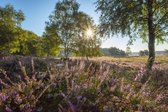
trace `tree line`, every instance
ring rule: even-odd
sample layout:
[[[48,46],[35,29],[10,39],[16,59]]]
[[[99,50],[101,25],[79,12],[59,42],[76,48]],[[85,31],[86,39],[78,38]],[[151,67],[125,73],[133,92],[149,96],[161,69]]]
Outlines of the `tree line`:
[[[16,11],[12,5],[7,5],[4,7],[0,7],[0,50],[1,52],[5,51],[8,53],[22,55],[42,56],[46,54],[45,50],[44,52],[45,47],[43,47],[46,42],[44,37],[41,37],[30,31],[23,29],[21,26],[22,23],[25,19],[24,13],[20,10]]]
[[[124,51],[118,48],[114,47],[109,47],[111,48],[101,48],[101,52],[103,56],[107,56],[118,57],[125,57],[129,55]]]
[[[45,30],[42,36],[39,36],[32,32],[27,30],[24,30],[21,26],[21,24],[25,19],[24,13],[21,10],[17,11],[14,9],[12,5],[7,5],[4,7],[0,7],[0,51],[6,51],[13,54],[25,55],[40,56],[57,56],[60,52],[61,50],[63,53],[62,57],[67,58],[70,56],[83,56],[87,57],[98,56],[100,55],[100,47],[101,43],[100,39],[97,34],[97,27],[93,20],[90,16],[85,13],[81,11],[79,11],[79,6],[80,6],[76,1],[70,0],[64,0],[56,3],[55,9],[49,17],[49,21],[46,22],[46,25]],[[91,35],[87,34],[89,29]]]
[[[0,7],[0,51],[5,50],[11,53],[18,54],[26,55],[45,56],[53,56],[59,53],[59,51],[63,51],[63,56],[67,59],[70,55],[81,56],[96,56],[100,55],[100,46],[101,42],[99,37],[111,37],[117,34],[121,34],[124,36],[129,36],[130,38],[129,44],[131,44],[138,38],[142,38],[144,42],[148,42],[148,48],[149,52],[148,55],[147,68],[151,70],[155,60],[155,46],[156,42],[161,43],[167,41],[168,29],[168,0],[97,0],[96,5],[96,11],[100,13],[100,23],[97,27],[93,20],[90,16],[83,12],[79,11],[80,5],[74,0],[61,0],[56,3],[53,13],[49,16],[49,20],[50,21],[46,22],[46,26],[44,34],[40,37],[32,32],[25,30],[21,28],[21,24],[25,19],[23,11],[16,11],[10,4],[5,7]],[[89,29],[93,31],[92,35],[87,35],[86,31]]]

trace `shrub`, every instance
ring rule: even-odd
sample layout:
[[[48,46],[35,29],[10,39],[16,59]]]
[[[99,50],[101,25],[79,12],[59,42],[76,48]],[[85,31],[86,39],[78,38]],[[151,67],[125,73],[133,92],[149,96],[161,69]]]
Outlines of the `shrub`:
[[[107,64],[103,64],[96,62],[92,61],[70,60],[68,62],[54,62],[57,60],[50,60],[46,65],[46,61],[43,60],[44,68],[46,69],[39,69],[39,64],[37,67],[38,61],[37,63],[32,60],[28,60],[30,61],[27,67],[25,66],[27,61],[23,60],[14,65],[15,68],[17,65],[18,74],[21,78],[17,82],[12,79],[8,73],[13,73],[1,69],[0,73],[1,77],[4,77],[0,81],[1,88],[0,95],[0,111],[15,112],[34,112],[32,111],[49,112],[58,111],[62,112],[69,111],[73,112],[84,111],[91,111],[95,112],[102,111],[108,112],[117,111],[142,111],[143,109],[152,111],[154,110],[145,102],[154,101],[156,100],[151,97],[157,98],[150,93],[148,95],[144,95],[144,91],[146,93],[148,92],[150,82],[148,79],[147,83],[143,84],[137,89],[136,84],[140,82],[141,77],[138,77],[146,73],[144,69],[141,69],[137,72],[128,72],[131,70],[129,69],[122,68]],[[163,98],[158,97],[156,101],[160,103],[153,106],[158,109],[162,102],[165,104]],[[126,78],[125,75],[127,76],[131,75],[137,80],[131,81],[134,78]],[[57,66],[57,64],[63,64],[63,67]],[[156,79],[156,74],[150,79]],[[165,98],[167,95],[161,95]],[[154,73],[159,73],[155,71]],[[25,69],[28,68],[29,70]]]

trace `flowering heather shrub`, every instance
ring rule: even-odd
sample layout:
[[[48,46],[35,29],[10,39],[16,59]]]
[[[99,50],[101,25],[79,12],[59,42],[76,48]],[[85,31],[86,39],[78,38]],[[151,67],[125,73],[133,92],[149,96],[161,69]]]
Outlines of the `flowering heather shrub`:
[[[17,83],[12,81],[7,75],[5,71],[1,70],[1,75],[4,75],[4,80],[0,80],[0,83],[2,87],[1,89],[0,96],[0,110],[10,112],[31,112],[35,110],[36,104],[41,96],[51,84],[50,83],[46,84],[45,84],[43,79],[37,80],[34,73],[33,73],[31,78],[27,75],[25,67],[24,67],[20,61],[19,61],[18,65],[20,66],[21,74],[22,72],[23,79],[17,82]],[[33,68],[32,71],[34,71]],[[33,64],[33,60],[32,63]],[[31,65],[33,66],[35,65]]]
[[[149,108],[150,108],[154,109],[151,111],[161,112],[159,111],[167,112],[168,110],[168,69],[162,68],[159,64],[159,66],[154,65],[154,67],[152,71],[147,71],[143,68],[140,69],[134,80],[134,81],[138,82],[141,81],[143,76],[147,74],[148,74],[148,76],[145,83],[140,84],[140,89],[138,91],[137,95],[141,100],[141,102]]]
[[[25,59],[21,61],[15,61],[14,67],[18,67],[14,71],[18,73],[18,81],[16,81],[9,75],[14,75],[9,71],[4,70],[4,66],[0,66],[0,76],[2,80],[0,80],[0,86],[2,87],[0,93],[0,111],[11,112],[51,112],[55,111],[62,112],[89,112],[87,111],[96,112],[111,112],[134,111],[153,111],[164,110],[167,108],[160,108],[166,105],[166,101],[164,101],[167,97],[165,93],[160,96],[158,91],[157,95],[153,95],[151,91],[157,88],[150,88],[151,79],[155,80],[155,76],[151,77],[146,83],[142,84],[140,81],[142,74],[146,73],[145,70],[141,69],[138,71],[133,71],[132,68],[122,69],[122,67],[102,62],[93,61],[77,60],[70,60],[66,62],[62,62],[53,59],[47,60],[38,61],[30,59],[26,60]],[[44,69],[38,68],[40,64],[44,64]],[[151,72],[156,74],[156,71]],[[38,65],[36,64],[41,63]],[[151,106],[149,105],[154,104]]]

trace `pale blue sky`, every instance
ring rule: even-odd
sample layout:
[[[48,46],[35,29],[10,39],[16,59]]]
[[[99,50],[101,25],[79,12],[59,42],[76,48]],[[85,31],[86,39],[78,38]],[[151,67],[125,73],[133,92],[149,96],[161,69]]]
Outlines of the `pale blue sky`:
[[[7,4],[12,4],[16,10],[20,9],[24,12],[26,19],[21,26],[25,29],[35,32],[36,34],[41,36],[44,30],[45,26],[45,21],[48,21],[48,17],[54,9],[55,5],[58,0],[0,0],[0,6],[4,6]],[[82,11],[93,17],[93,18],[98,25],[99,22],[99,15],[96,11],[95,13],[95,7],[94,2],[96,2],[96,0],[76,0],[80,5],[80,11]],[[119,49],[125,50],[126,48],[127,43],[129,39],[128,37],[123,37],[125,38],[113,36],[115,37],[109,38],[111,39],[104,40],[101,47],[105,48],[106,47],[112,47],[110,46],[121,48]],[[133,52],[141,50],[147,49],[147,44],[142,44],[142,42],[139,38],[131,47],[131,49]],[[156,50],[163,50],[168,49],[168,44],[166,43],[163,45],[156,46]]]

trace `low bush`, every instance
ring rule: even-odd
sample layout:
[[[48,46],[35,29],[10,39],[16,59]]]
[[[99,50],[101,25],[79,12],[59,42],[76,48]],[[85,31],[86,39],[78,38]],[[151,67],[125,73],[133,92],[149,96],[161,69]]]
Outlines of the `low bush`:
[[[0,71],[0,78],[1,76],[0,84],[1,88],[0,95],[0,111],[11,112],[51,112],[55,111],[64,112],[85,112],[89,111],[94,112],[98,112],[105,111],[103,112],[124,111],[155,111],[159,110],[163,106],[167,105],[163,99],[166,99],[166,93],[161,96],[156,96],[156,94],[151,94],[151,81],[149,80],[153,80],[157,77],[155,75],[144,83],[143,84],[140,82],[143,75],[146,73],[145,70],[141,69],[137,72],[129,72],[129,69],[123,69],[122,73],[120,68],[114,69],[113,65],[91,61],[79,60],[70,60],[67,62],[60,62],[53,60],[47,62],[44,60],[35,61],[31,59],[28,65],[25,60],[19,61],[15,61],[15,65],[14,68],[17,67],[16,71],[18,76],[19,77],[17,81],[10,76],[14,75],[7,69],[4,70],[3,66],[1,66]],[[154,103],[153,109],[148,103],[153,101]],[[124,72],[129,77],[130,74],[131,79],[124,76]],[[42,68],[37,64],[39,63],[44,66]],[[165,111],[166,107],[161,110]],[[64,66],[60,66],[61,63]],[[123,73],[122,75],[116,75]],[[136,79],[132,79],[133,76]],[[56,65],[59,64],[59,66]]]

